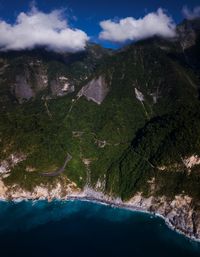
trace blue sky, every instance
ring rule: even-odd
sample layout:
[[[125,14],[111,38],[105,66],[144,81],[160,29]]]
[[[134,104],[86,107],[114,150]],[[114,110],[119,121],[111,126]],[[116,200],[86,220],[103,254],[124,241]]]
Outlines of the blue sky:
[[[98,35],[101,29],[98,23],[103,20],[112,19],[116,18],[119,19],[131,16],[132,17],[137,18],[145,16],[148,12],[154,12],[160,7],[167,10],[168,14],[173,17],[174,21],[178,23],[184,18],[181,11],[184,5],[186,5],[190,8],[200,5],[200,0],[162,0],[158,1],[154,0],[142,0],[136,1],[132,0],[38,0],[36,2],[38,9],[44,12],[48,12],[54,9],[66,8],[65,14],[68,21],[72,27],[80,29],[84,31],[89,35],[91,40],[102,44],[105,46],[113,46],[113,44],[104,40],[99,40]],[[23,11],[26,12],[30,9],[30,5],[31,1],[23,0],[0,0],[0,18],[5,21],[12,24],[15,20],[18,14]]]

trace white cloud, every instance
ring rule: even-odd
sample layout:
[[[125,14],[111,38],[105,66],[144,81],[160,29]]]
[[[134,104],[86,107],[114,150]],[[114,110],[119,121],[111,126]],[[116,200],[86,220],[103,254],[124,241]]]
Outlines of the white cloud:
[[[157,12],[153,12],[148,14],[142,18],[136,19],[132,17],[128,17],[120,20],[118,22],[110,20],[100,21],[100,25],[103,30],[100,32],[99,37],[101,39],[107,40],[115,42],[123,42],[127,40],[135,40],[135,41],[143,39],[157,35],[163,37],[174,37],[176,33],[175,32],[176,25],[175,24],[171,17],[169,17],[160,7]]]
[[[64,18],[62,10],[55,10],[49,13],[44,13],[38,10],[34,5],[30,12],[26,13],[22,12],[17,17],[15,24],[10,24],[5,21],[0,20],[0,49],[5,51],[8,50],[12,50],[31,49],[37,46],[43,46],[51,50],[58,51],[64,51],[75,52],[81,50],[83,50],[86,44],[87,40],[89,40],[88,36],[82,30],[70,28],[67,22]]]
[[[192,9],[194,10],[190,10],[187,6],[184,6],[182,10],[182,12],[185,18],[189,19],[187,20],[192,20],[198,18],[200,18],[200,6],[197,6]]]

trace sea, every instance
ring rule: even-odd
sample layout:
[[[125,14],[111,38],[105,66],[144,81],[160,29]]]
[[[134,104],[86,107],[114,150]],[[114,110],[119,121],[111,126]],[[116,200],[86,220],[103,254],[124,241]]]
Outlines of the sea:
[[[28,201],[14,202],[4,201],[0,202],[0,257],[85,257],[168,257],[200,257],[200,243],[191,240],[169,228],[165,223],[163,219],[150,214],[123,209],[86,201],[75,200],[73,201]]]

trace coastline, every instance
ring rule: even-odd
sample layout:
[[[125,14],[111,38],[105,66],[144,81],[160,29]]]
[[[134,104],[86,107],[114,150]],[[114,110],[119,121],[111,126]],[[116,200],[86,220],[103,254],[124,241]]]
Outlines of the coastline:
[[[189,235],[183,231],[182,231],[172,224],[169,219],[162,215],[158,213],[145,209],[141,207],[130,205],[128,205],[124,203],[117,203],[113,201],[106,200],[95,198],[87,197],[83,197],[77,196],[79,197],[73,196],[68,196],[70,197],[66,200],[72,201],[74,200],[85,201],[100,204],[109,206],[113,208],[117,208],[124,209],[135,212],[139,212],[144,213],[158,217],[164,220],[165,224],[172,230],[181,235],[186,237],[187,239],[200,243],[200,239],[199,239],[194,236]]]
[[[169,218],[166,217],[158,212],[149,210],[149,208],[145,208],[145,207],[132,204],[128,202],[124,202],[120,199],[115,199],[105,195],[103,193],[94,191],[93,189],[89,189],[89,193],[82,191],[77,194],[70,194],[63,197],[48,198],[46,197],[30,198],[22,197],[5,199],[0,197],[0,201],[8,201],[12,202],[31,201],[36,202],[38,201],[45,200],[50,202],[54,200],[63,201],[83,201],[104,205],[109,206],[112,208],[117,208],[129,210],[129,211],[145,213],[163,219],[165,223],[169,228],[177,233],[182,235],[186,237],[187,239],[200,243],[200,238],[196,238],[195,236],[188,233],[188,234],[184,231],[179,228],[175,227],[177,226],[171,222]],[[101,196],[99,197],[92,195],[92,192],[95,192]]]

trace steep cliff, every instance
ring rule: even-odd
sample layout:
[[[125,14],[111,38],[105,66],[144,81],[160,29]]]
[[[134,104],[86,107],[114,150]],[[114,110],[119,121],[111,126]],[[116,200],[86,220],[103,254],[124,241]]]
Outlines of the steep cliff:
[[[88,45],[86,51],[74,54],[48,52],[42,48],[29,51],[0,53],[0,152],[1,197],[6,199],[24,197],[29,199],[63,197],[75,194],[98,198],[96,192],[102,193],[102,197],[112,202],[118,199],[122,205],[137,207],[163,215],[178,229],[191,236],[199,237],[200,172],[200,140],[199,61],[197,57],[199,52],[199,20],[195,21],[186,21],[177,28],[177,38],[169,41],[155,37],[125,47],[116,51],[107,50],[95,45]],[[73,158],[62,168],[68,153]],[[93,197],[86,188],[93,189]],[[47,176],[53,172],[59,176]]]

